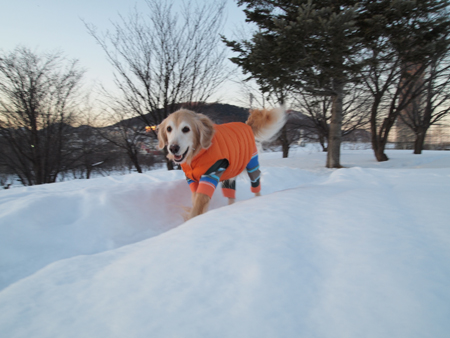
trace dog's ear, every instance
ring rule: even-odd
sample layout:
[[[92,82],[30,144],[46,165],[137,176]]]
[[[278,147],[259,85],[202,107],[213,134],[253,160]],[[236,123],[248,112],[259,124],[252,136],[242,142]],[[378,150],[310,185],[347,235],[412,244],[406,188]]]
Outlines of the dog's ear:
[[[206,149],[210,147],[211,145],[212,139],[215,132],[214,127],[214,125],[210,118],[202,114],[197,114],[198,121],[197,126],[199,131],[200,139],[200,143],[201,147]]]
[[[158,146],[159,149],[162,149],[167,145],[168,141],[167,135],[166,132],[166,123],[167,119],[165,119],[161,124],[157,126],[157,130],[158,140],[159,141]]]

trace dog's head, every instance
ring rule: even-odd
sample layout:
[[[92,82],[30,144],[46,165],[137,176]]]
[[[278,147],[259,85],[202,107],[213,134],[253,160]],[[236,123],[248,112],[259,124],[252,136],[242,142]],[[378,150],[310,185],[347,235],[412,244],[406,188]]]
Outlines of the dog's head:
[[[180,109],[167,117],[158,127],[158,132],[159,148],[163,149],[166,145],[168,153],[167,158],[178,164],[186,162],[190,163],[193,157],[202,149],[210,147],[214,132],[213,122],[207,116],[184,109]]]

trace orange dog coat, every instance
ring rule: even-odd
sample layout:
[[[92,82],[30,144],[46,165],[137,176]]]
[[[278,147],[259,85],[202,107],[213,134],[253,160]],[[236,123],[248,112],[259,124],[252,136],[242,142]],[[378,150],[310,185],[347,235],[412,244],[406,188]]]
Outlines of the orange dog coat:
[[[180,164],[186,176],[186,177],[198,183],[202,175],[213,165],[219,160],[223,159],[227,159],[230,164],[219,180],[224,181],[233,178],[240,174],[246,167],[255,152],[256,146],[252,128],[246,124],[237,122],[219,125],[214,125],[215,133],[213,137],[211,146],[207,149],[202,149],[192,160],[190,165],[186,163]]]

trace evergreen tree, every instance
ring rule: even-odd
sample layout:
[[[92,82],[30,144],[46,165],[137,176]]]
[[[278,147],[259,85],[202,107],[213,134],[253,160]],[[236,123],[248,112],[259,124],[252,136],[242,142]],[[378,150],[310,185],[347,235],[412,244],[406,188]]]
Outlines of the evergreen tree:
[[[281,0],[239,0],[237,4],[246,6],[247,21],[255,23],[259,29],[249,41],[224,41],[239,55],[231,60],[257,81],[263,91],[270,92],[280,88],[301,90],[317,95],[329,95],[332,100],[332,114],[330,122],[327,167],[340,167],[340,149],[343,99],[346,84],[360,82],[365,83],[372,96],[371,121],[372,143],[377,161],[387,160],[384,150],[389,133],[401,111],[425,88],[417,85],[433,55],[445,46],[447,40],[441,38],[448,33],[449,22],[447,10],[448,0],[433,0],[413,1],[409,0],[379,1]]]
[[[237,1],[241,5],[246,5],[247,20],[256,23],[260,29],[253,37],[251,41],[238,42],[225,40],[230,47],[240,55],[231,59],[260,84],[262,90],[268,92],[281,88],[300,88],[314,94],[332,96],[332,111],[329,130],[327,167],[340,168],[340,151],[343,101],[345,84],[355,81],[362,64],[360,53],[361,49],[360,44],[361,39],[357,34],[355,19],[358,13],[357,1],[315,1],[313,5],[312,1],[261,1]]]

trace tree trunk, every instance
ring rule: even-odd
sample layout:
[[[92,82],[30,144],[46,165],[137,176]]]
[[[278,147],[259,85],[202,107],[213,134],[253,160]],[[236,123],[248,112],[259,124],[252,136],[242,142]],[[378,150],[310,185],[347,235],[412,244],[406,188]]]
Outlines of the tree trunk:
[[[86,169],[86,179],[90,179],[91,172],[92,170],[92,166],[90,165],[88,165]]]
[[[326,151],[328,150],[326,145],[325,144],[325,137],[323,135],[319,135],[319,142],[322,148],[323,153],[324,152],[328,152]]]
[[[287,158],[289,154],[289,148],[290,148],[288,144],[283,144],[283,158]]]
[[[426,133],[426,131],[422,130],[422,128],[414,135],[416,136],[414,146],[414,154],[422,154]]]
[[[287,135],[287,129],[285,124],[281,130],[281,133],[279,138],[281,142],[282,146],[283,156],[283,158],[287,158],[289,154],[289,143]]]
[[[372,105],[371,117],[370,121],[371,133],[371,139],[372,147],[376,160],[379,162],[387,161],[388,159],[387,155],[384,152],[385,148],[385,144],[383,138],[378,136],[377,120],[378,108],[380,104],[381,100],[381,93],[380,95],[376,95],[374,101]],[[380,129],[383,130],[383,128]]]
[[[176,169],[174,167],[173,161],[166,159],[166,166],[168,170],[172,170]]]
[[[371,138],[372,148],[374,152],[375,157],[378,162],[388,161],[388,157],[387,156],[384,152],[385,148],[385,146],[382,140],[381,141],[377,134],[376,124],[375,126],[372,130],[372,134]]]
[[[129,156],[134,166],[138,173],[142,173],[142,169],[139,163],[138,156],[136,152],[130,151],[129,154]]]
[[[376,158],[378,162],[388,161],[389,159],[385,153],[385,151],[384,153],[385,148],[384,146],[380,146],[378,144],[376,148],[374,148],[374,153]]]
[[[331,115],[328,144],[327,159],[326,168],[343,168],[340,164],[340,150],[342,138],[342,130],[341,132],[342,124],[343,98],[343,83],[335,80],[335,86],[336,94],[333,98]]]

